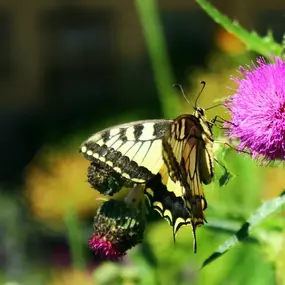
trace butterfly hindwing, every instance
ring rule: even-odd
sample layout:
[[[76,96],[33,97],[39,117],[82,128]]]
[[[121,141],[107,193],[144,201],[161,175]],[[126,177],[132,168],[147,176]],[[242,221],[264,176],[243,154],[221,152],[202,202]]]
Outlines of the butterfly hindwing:
[[[166,186],[162,182],[162,178],[159,172],[153,179],[146,184],[145,194],[150,202],[154,209],[158,211],[161,216],[168,220],[169,224],[173,227],[173,235],[176,235],[180,227],[184,225],[191,224],[191,217],[189,211],[186,209],[184,200],[180,197],[177,197],[174,192],[168,190]]]

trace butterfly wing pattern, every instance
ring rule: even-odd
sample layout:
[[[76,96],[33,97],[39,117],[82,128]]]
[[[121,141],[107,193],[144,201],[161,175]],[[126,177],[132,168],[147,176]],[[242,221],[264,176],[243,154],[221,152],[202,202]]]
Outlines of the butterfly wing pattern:
[[[150,180],[160,169],[163,164],[162,151],[162,145],[161,141],[167,130],[171,124],[173,120],[151,120],[147,121],[139,121],[128,124],[124,124],[109,128],[95,134],[82,144],[80,150],[88,160],[97,162],[99,161],[109,166],[123,177],[135,183],[143,184]]]
[[[194,235],[194,251],[196,251],[196,240],[195,231],[197,226],[203,224],[205,219],[204,214],[206,203],[201,183],[207,184],[211,182],[213,175],[213,159],[212,149],[213,141],[211,127],[205,119],[203,109],[196,108],[194,115],[182,115],[174,120],[156,120],[138,121],[109,128],[94,134],[81,145],[80,150],[87,159],[96,166],[98,172],[102,169],[113,177],[112,183],[118,179],[119,184],[123,181],[130,185],[141,184],[145,186],[145,194],[153,208],[158,211],[161,216],[168,220],[173,229],[174,238],[181,226],[191,224]],[[100,173],[94,176],[99,179]],[[114,179],[118,173],[119,178]]]
[[[191,224],[193,229],[194,241],[194,251],[196,251],[196,227],[203,224],[205,220],[204,211],[207,207],[207,203],[203,192],[202,183],[207,184],[211,182],[214,175],[213,141],[213,135],[211,129],[211,125],[208,123],[204,114],[204,110],[200,108],[196,108],[194,115],[181,115],[172,123],[169,135],[164,137],[163,142],[163,156],[170,171],[171,178],[175,181],[180,180],[183,187],[182,197],[185,202],[185,206],[191,215]],[[171,169],[177,169],[180,171],[171,171]]]

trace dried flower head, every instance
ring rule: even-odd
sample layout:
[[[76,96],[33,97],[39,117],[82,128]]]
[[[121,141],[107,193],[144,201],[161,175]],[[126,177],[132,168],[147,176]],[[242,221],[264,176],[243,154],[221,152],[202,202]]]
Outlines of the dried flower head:
[[[247,149],[251,153],[253,158],[263,157],[266,160],[285,159],[285,63],[283,58],[279,57],[273,57],[272,62],[268,62],[263,58],[259,58],[256,64],[252,63],[252,67],[240,68],[241,78],[232,78],[238,85],[236,93],[225,102],[225,106],[230,111],[231,117],[231,121],[224,124],[229,128],[228,134],[231,138],[240,140],[238,147],[239,151]]]
[[[114,200],[110,200],[103,203],[103,205],[99,208],[95,217],[94,218],[94,232],[92,236],[89,240],[89,246],[94,252],[98,256],[106,260],[117,260],[124,256],[127,250],[131,248],[142,241],[145,225],[145,219],[141,207],[128,204],[123,201]]]

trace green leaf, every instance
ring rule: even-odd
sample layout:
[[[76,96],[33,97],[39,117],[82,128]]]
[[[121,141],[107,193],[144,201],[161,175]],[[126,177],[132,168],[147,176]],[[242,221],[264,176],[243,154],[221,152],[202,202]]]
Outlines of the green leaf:
[[[216,150],[214,151],[215,159],[215,160],[217,163],[218,168],[215,169],[217,170],[215,176],[218,178],[219,186],[220,187],[227,185],[231,178],[235,177],[235,175],[228,170],[228,165],[225,159],[225,157],[227,154],[229,150],[225,145],[219,143],[218,147],[214,149]]]
[[[225,170],[223,174],[219,179],[219,183],[220,187],[221,187],[227,184],[232,177],[235,177],[226,169],[228,168],[224,168],[224,170]]]
[[[227,240],[212,254],[204,261],[201,268],[203,268],[224,254],[230,249],[235,246],[240,242],[248,238],[250,232],[259,224],[271,215],[276,212],[281,210],[281,209],[285,204],[285,190],[281,195],[273,199],[263,203],[250,217],[235,234]]]
[[[229,32],[233,34],[245,44],[248,50],[254,51],[264,56],[268,56],[273,54],[277,55],[281,55],[282,51],[282,45],[275,42],[272,36],[271,32],[268,32],[267,36],[263,37],[259,36],[255,31],[250,32],[241,27],[236,21],[231,20],[220,12],[213,6],[205,0],[195,0],[206,12],[214,21],[223,27]]]

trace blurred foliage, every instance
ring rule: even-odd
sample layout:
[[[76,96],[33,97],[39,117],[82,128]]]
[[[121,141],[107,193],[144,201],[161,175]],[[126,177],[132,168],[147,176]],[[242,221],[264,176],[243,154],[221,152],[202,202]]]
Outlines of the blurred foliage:
[[[54,272],[52,277],[49,283],[51,285],[94,285],[96,284],[93,279],[92,276],[92,272],[91,272],[87,270],[79,270],[71,268],[63,270],[57,270]]]
[[[234,235],[227,240],[213,253],[204,261],[202,267],[204,267],[215,260],[220,257],[233,247],[237,245],[244,240],[249,237],[254,228],[264,221],[264,217],[268,218],[271,215],[279,210],[284,206],[285,202],[285,191],[280,196],[269,201],[264,202],[256,211],[252,213],[250,217],[240,228]],[[280,250],[280,246],[278,246],[278,241],[275,240],[275,244],[277,244],[277,249]],[[283,233],[282,232],[282,228],[279,224],[279,232]],[[270,240],[265,240],[269,244],[270,246]],[[276,250],[271,252],[276,254]],[[275,226],[278,227],[277,223]]]
[[[99,196],[96,191],[92,191],[84,177],[86,177],[88,162],[81,158],[80,154],[68,152],[43,149],[39,153],[33,162],[26,168],[26,181],[25,194],[31,206],[31,210],[36,217],[53,227],[63,227],[63,219],[67,211],[71,208],[82,218],[94,213],[100,201],[96,200]]]

